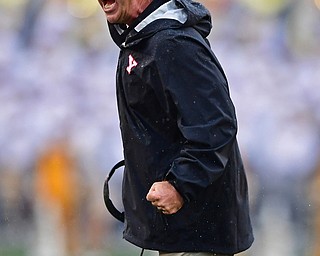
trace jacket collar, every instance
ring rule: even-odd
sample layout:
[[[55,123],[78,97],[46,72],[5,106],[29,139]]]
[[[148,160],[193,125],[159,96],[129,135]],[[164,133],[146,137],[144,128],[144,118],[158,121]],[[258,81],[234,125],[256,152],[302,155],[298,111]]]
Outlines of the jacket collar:
[[[148,7],[141,13],[137,19],[135,19],[133,23],[129,26],[128,27],[124,24],[112,24],[108,22],[108,26],[110,31],[110,34],[115,43],[120,47],[121,47],[124,42],[125,42],[126,38],[133,29],[143,20],[157,9],[162,5],[171,0],[155,0],[157,1],[152,1]]]
[[[108,24],[111,36],[115,43],[121,48],[127,47],[129,45],[134,44],[162,29],[170,27],[179,27],[184,26],[189,27],[194,27],[204,38],[208,36],[212,27],[210,12],[201,4],[190,0],[153,0],[150,4],[130,26],[118,24]],[[163,18],[163,22],[153,22]],[[153,26],[149,26],[152,22]]]
[[[157,9],[150,14],[138,24],[136,25],[134,29],[138,32],[139,32],[149,24],[154,21],[160,19],[171,19],[179,21],[181,24],[185,23],[187,19],[187,15],[184,9],[177,6],[174,0],[170,0],[162,5]]]

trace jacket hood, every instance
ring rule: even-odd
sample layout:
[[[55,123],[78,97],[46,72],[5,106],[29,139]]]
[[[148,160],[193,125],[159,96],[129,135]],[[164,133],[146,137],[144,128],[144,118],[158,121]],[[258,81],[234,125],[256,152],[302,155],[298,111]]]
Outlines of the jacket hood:
[[[201,4],[197,2],[195,2],[188,0],[176,0],[177,3],[184,7],[185,12],[186,11],[188,19],[184,25],[194,27],[204,38],[208,36],[212,28],[212,24],[210,12]]]
[[[108,24],[111,36],[114,41],[120,48],[128,46],[128,43],[136,43],[152,35],[160,30],[171,28],[186,27],[193,27],[205,38],[208,36],[212,28],[211,16],[208,10],[200,3],[189,0],[153,0],[152,2],[129,27],[124,24],[112,24],[108,22]],[[155,26],[156,20],[166,20],[166,22],[158,22]]]

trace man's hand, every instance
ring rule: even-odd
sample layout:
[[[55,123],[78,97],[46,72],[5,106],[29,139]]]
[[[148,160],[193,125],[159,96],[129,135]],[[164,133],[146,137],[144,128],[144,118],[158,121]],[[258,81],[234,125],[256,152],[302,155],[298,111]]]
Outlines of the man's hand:
[[[154,206],[163,213],[166,214],[173,214],[180,210],[183,205],[184,201],[182,197],[176,189],[167,181],[162,181],[164,182],[155,182],[151,187],[146,197],[147,200],[151,202],[153,206]]]

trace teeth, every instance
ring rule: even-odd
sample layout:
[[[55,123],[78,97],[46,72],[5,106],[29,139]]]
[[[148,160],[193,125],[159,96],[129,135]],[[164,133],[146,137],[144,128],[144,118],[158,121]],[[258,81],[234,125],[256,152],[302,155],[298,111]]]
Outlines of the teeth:
[[[104,1],[104,6],[110,6],[112,3],[112,1]]]

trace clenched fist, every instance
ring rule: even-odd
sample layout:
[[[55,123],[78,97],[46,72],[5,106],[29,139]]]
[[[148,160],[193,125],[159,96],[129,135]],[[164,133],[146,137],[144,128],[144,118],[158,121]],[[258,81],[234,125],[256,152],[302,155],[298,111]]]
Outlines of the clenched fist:
[[[164,182],[155,182],[151,187],[146,197],[147,200],[151,202],[153,206],[154,206],[164,214],[173,214],[180,210],[183,205],[184,201],[182,197],[176,189],[167,181],[162,181]]]

